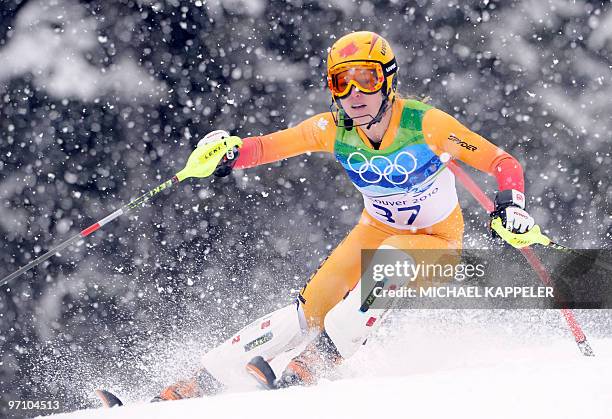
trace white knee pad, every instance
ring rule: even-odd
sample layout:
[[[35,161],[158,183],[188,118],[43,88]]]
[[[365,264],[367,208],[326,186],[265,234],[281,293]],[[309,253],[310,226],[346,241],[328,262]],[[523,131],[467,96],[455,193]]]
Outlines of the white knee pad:
[[[301,343],[306,333],[307,326],[303,310],[299,304],[294,303],[262,317],[249,324],[222,344],[208,352],[202,357],[202,366],[219,381],[226,386],[239,386],[253,381],[245,370],[246,364],[254,357],[259,355],[266,359],[272,358],[283,352],[293,349]]]
[[[342,357],[347,358],[353,355],[365,342],[368,336],[379,327],[383,316],[389,309],[392,302],[388,297],[385,301],[386,305],[381,308],[371,308],[366,301],[370,291],[362,293],[361,288],[362,280],[335,306],[328,312],[324,319],[324,327],[326,332],[335,345]],[[405,280],[394,278],[384,281],[383,289],[395,289],[405,285]],[[377,248],[383,250],[390,249],[399,250],[395,247],[384,245]],[[413,259],[408,254],[404,253],[407,263],[414,263]],[[376,257],[374,257],[372,264],[376,263]],[[378,303],[376,307],[382,307]]]

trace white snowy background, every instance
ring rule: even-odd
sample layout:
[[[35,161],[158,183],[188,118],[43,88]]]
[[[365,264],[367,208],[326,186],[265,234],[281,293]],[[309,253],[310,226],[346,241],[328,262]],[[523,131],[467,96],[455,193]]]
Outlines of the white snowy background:
[[[242,136],[275,131],[327,110],[329,98],[324,79],[326,50],[337,37],[351,30],[376,30],[390,40],[400,64],[401,93],[423,97],[517,157],[525,167],[530,212],[553,238],[576,248],[609,248],[612,231],[612,189],[610,182],[612,8],[608,2],[551,0],[511,1],[304,1],[4,0],[0,6],[0,276],[4,276],[121,205],[175,174],[201,136],[220,127]],[[97,406],[90,390],[101,385],[121,392],[130,400],[145,400],[196,365],[199,354],[224,339],[250,319],[288,303],[320,262],[354,225],[361,210],[361,200],[330,155],[310,155],[234,174],[223,180],[192,181],[156,199],[155,203],[109,225],[82,245],[68,250],[0,290],[0,412],[7,415],[7,400],[59,399],[65,411]],[[558,312],[523,312],[499,316],[493,328],[522,326],[524,331],[538,331],[540,325],[570,347],[567,357],[581,361]],[[467,247],[491,246],[485,226],[486,214],[462,190]],[[500,359],[490,342],[481,336],[463,351],[459,337],[447,347],[459,353],[442,364],[448,368],[482,358]],[[611,334],[607,311],[576,313],[588,336],[604,340]],[[427,326],[472,322],[463,313],[414,313],[428,317]],[[408,338],[414,331],[409,313],[392,330]],[[421,350],[399,370],[402,375],[417,374]],[[494,180],[474,174],[488,193],[494,193]],[[486,322],[474,322],[484,337],[492,326]],[[397,363],[389,361],[377,374],[386,375]],[[427,333],[417,335],[419,344],[427,345]],[[402,357],[401,349],[390,352],[392,361]]]

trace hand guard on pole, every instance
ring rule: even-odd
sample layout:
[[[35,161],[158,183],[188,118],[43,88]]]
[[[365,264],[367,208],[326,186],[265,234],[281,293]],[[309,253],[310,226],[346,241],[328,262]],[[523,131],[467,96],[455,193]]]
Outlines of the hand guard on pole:
[[[186,167],[176,175],[180,181],[190,177],[204,178],[214,174],[217,176],[225,176],[230,173],[238,155],[238,150],[242,145],[242,139],[236,136],[230,136],[228,132],[221,130],[217,130],[208,134],[198,142],[198,146],[192,153],[189,158]]]
[[[541,244],[547,246],[551,243],[550,239],[546,236],[542,234],[538,225],[533,226],[530,230],[524,233],[514,233],[510,231],[504,226],[500,217],[496,217],[491,220],[490,226],[493,232],[499,237],[514,247],[519,249],[525,247],[535,244]]]

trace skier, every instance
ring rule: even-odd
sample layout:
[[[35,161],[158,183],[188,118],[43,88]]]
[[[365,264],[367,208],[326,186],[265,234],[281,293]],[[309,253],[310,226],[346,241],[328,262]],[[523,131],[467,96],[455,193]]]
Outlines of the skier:
[[[365,208],[357,224],[315,272],[301,291],[295,303],[256,320],[223,343],[203,356],[201,369],[191,378],[166,387],[154,400],[173,400],[217,393],[225,387],[241,383],[247,371],[268,388],[315,383],[321,370],[332,368],[355,352],[379,323],[384,309],[360,310],[361,249],[401,249],[409,259],[411,249],[461,249],[464,225],[455,187],[455,177],[445,163],[451,157],[496,177],[499,191],[496,196],[494,216],[501,218],[505,228],[515,233],[524,233],[534,226],[534,220],[525,210],[523,171],[517,160],[442,111],[419,101],[401,98],[396,94],[398,65],[389,43],[377,33],[361,31],[347,34],[332,45],[327,58],[327,79],[334,107],[332,112],[318,114],[289,129],[262,136],[245,138],[235,160],[220,160],[219,167],[227,174],[231,168],[245,169],[309,152],[332,152],[363,197]],[[306,342],[306,348],[290,361],[278,380],[267,361]],[[222,134],[210,136],[199,146],[216,147],[227,141]]]

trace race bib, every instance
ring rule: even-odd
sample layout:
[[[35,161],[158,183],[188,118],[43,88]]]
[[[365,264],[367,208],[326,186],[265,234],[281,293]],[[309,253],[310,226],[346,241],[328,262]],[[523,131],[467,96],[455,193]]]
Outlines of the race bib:
[[[444,169],[430,182],[426,181],[423,185],[418,185],[409,192],[377,197],[363,195],[365,208],[372,217],[394,228],[406,230],[419,229],[431,226],[443,220],[450,215],[458,203],[458,198],[456,193],[454,176],[450,170]]]

